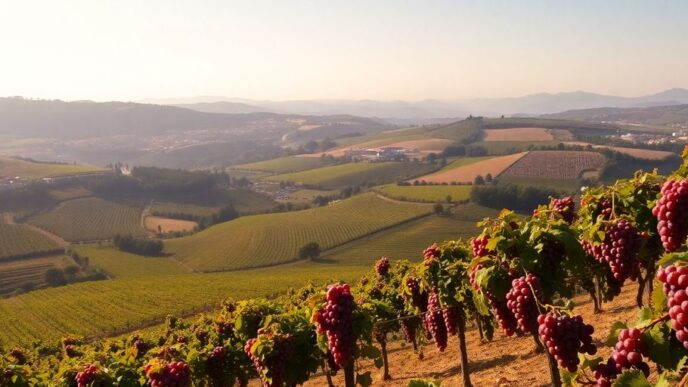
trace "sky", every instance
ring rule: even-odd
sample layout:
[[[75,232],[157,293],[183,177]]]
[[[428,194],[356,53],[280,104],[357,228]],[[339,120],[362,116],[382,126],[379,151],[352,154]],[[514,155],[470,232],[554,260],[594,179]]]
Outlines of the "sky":
[[[452,1],[377,1],[278,0],[272,1],[190,0],[186,1],[166,0],[0,0],[0,96],[21,96],[35,98],[118,100],[213,95],[263,100],[334,99],[419,100],[518,96],[541,92],[561,92],[581,90],[614,95],[637,96],[688,85],[688,1],[634,0]]]

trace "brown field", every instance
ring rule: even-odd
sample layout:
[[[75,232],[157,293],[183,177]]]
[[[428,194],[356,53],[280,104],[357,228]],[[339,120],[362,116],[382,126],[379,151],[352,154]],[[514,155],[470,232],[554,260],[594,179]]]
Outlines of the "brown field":
[[[466,337],[470,377],[474,386],[527,387],[543,387],[550,386],[546,355],[534,353],[534,342],[530,336],[514,337],[505,337],[497,327],[493,341],[481,344],[477,330],[469,328]],[[431,342],[423,348],[424,357],[421,361],[408,345],[403,346],[400,340],[393,340],[388,344],[391,381],[383,381],[381,371],[368,361],[361,361],[358,373],[371,372],[373,379],[373,386],[396,387],[407,386],[411,379],[435,379],[441,381],[443,386],[462,386],[461,380],[457,337],[449,337],[448,348],[441,354]],[[629,284],[623,288],[621,295],[611,302],[603,305],[604,312],[596,315],[592,314],[592,305],[588,295],[574,297],[574,312],[581,315],[586,323],[590,323],[596,328],[592,338],[601,356],[610,356],[612,348],[602,346],[614,321],[624,321],[632,323],[636,318],[635,297],[637,287]],[[312,387],[328,386],[324,376],[319,375],[306,382],[303,386]],[[334,385],[343,386],[343,372],[339,372],[333,379]],[[649,380],[656,380],[656,375],[654,371]]]
[[[489,172],[494,178],[498,176],[513,164],[525,156],[529,152],[522,152],[515,154],[492,158],[462,166],[452,169],[411,180],[414,181],[423,181],[438,183],[449,183],[453,182],[472,183],[478,175],[486,176]]]
[[[598,169],[605,163],[605,157],[599,153],[595,152],[575,151],[533,151],[516,162],[504,171],[504,176],[551,179],[576,179],[585,171]]]
[[[145,219],[145,227],[149,230],[157,233],[159,229],[158,228],[159,226],[163,233],[182,232],[191,231],[199,225],[195,222],[191,221],[174,219],[162,217],[154,216],[147,216]]]
[[[20,288],[25,285],[31,284],[33,288],[38,288],[46,286],[45,279],[45,273],[48,269],[58,267],[63,267],[72,260],[59,254],[55,256],[49,256],[33,258],[28,258],[19,260],[0,262],[0,295],[8,294]]]
[[[601,148],[606,148],[618,152],[630,155],[637,158],[649,160],[661,160],[666,158],[674,154],[673,152],[655,150],[621,147],[598,145],[593,145],[588,143],[582,142],[567,142],[567,145],[573,145],[586,146],[590,145],[594,148],[600,149]]]
[[[496,129],[484,129],[484,141],[488,142],[493,141],[541,141],[568,140],[572,139],[572,135],[568,130],[560,129],[550,129],[535,127],[520,127],[516,128]]]

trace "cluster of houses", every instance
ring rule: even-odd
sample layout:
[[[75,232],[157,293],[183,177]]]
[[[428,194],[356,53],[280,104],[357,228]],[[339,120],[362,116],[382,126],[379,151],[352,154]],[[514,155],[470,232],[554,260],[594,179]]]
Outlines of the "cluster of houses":
[[[345,155],[354,158],[372,160],[395,160],[401,158],[405,158],[420,152],[418,148],[409,148],[390,146],[385,147],[369,148],[351,148],[345,151]]]

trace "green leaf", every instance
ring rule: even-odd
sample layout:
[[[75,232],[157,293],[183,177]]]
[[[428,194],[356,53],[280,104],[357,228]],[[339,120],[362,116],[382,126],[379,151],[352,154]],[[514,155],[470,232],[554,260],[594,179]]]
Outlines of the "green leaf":
[[[667,304],[667,299],[665,294],[663,290],[663,286],[660,284],[655,284],[652,295],[652,303],[656,313],[662,313]]]
[[[635,324],[635,326],[644,326],[648,324],[653,321],[653,311],[648,307],[644,307],[638,312]]]
[[[579,370],[580,369],[595,369],[603,360],[603,358],[599,356],[593,357],[589,357],[582,354],[578,355],[580,362]]]
[[[368,387],[372,385],[372,381],[371,372],[369,371],[362,374],[357,373],[356,378],[356,384],[357,384],[363,387]]]
[[[490,250],[496,250],[497,246],[501,241],[505,240],[505,237],[501,236],[495,236],[489,240],[486,246],[487,249]]]
[[[647,380],[641,371],[637,370],[630,370],[632,371],[627,371],[622,374],[615,381],[612,386],[615,387],[653,387]]]
[[[622,322],[616,322],[611,326],[609,335],[605,342],[605,346],[613,347],[616,343],[618,339],[618,335],[620,330],[622,329],[626,329],[628,328],[626,324]]]
[[[659,377],[657,382],[655,385],[655,387],[670,387],[670,385],[669,381],[664,373],[662,373]]]

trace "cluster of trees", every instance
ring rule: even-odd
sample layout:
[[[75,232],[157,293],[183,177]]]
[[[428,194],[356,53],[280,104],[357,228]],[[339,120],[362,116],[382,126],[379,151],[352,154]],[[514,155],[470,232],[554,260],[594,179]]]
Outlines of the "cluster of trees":
[[[361,191],[361,186],[348,186],[343,189],[337,194],[330,195],[324,196],[326,195],[317,195],[312,201],[313,204],[317,206],[325,206],[330,202],[334,200],[338,200],[345,199],[357,194]]]
[[[462,157],[460,156],[477,157],[485,156],[488,154],[487,149],[481,146],[468,146],[461,144],[453,144],[448,146],[442,151],[441,156],[444,157]]]
[[[470,197],[471,201],[483,206],[495,208],[503,208],[507,202],[511,208],[518,211],[530,211],[538,206],[539,204],[547,202],[549,197],[556,197],[561,195],[561,193],[552,189],[532,186],[525,186],[513,184],[501,184],[499,185],[474,185],[471,190]]]
[[[164,246],[163,242],[161,240],[153,239],[147,239],[135,238],[129,235],[126,236],[116,235],[113,240],[114,244],[119,250],[135,254],[149,256],[156,256],[162,253]]]

